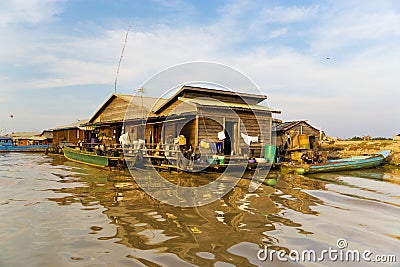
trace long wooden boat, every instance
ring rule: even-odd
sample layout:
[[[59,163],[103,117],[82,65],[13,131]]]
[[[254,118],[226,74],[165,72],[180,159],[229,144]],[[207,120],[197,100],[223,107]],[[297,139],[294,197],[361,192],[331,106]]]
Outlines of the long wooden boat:
[[[390,150],[383,150],[378,153],[364,156],[355,156],[348,158],[333,160],[327,160],[326,162],[313,164],[295,164],[285,163],[281,165],[281,170],[286,173],[290,173],[293,172],[297,174],[319,173],[324,172],[342,171],[360,169],[368,168],[372,168],[381,165],[391,152]]]
[[[24,146],[22,146],[14,144],[13,139],[10,137],[0,137],[0,152],[45,152],[48,147],[50,147],[50,144],[28,145]]]
[[[76,162],[94,166],[99,167],[118,167],[122,166],[123,162],[123,158],[119,156],[98,155],[95,151],[89,151],[81,150],[80,147],[64,147],[63,150],[64,156],[68,159]]]

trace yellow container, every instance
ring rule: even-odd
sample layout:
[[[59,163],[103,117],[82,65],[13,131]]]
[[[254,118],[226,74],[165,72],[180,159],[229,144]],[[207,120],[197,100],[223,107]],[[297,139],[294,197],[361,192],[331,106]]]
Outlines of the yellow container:
[[[300,161],[302,161],[301,157],[303,153],[301,152],[292,152],[290,155],[292,161],[302,162]]]
[[[304,134],[300,134],[298,137],[299,143],[299,147],[302,148],[306,149],[310,149],[310,144],[308,135]]]

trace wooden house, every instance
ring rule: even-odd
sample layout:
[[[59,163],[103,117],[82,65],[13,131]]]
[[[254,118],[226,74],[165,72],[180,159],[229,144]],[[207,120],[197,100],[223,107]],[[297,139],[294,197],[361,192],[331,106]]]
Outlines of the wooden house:
[[[150,163],[154,166],[190,170],[199,167],[206,162],[210,164],[222,166],[234,162],[255,163],[257,157],[259,162],[269,163],[274,160],[275,151],[272,145],[272,113],[281,113],[260,103],[268,98],[264,95],[260,95],[189,86],[184,86],[168,99],[120,94],[113,94],[107,99],[87,122],[79,125],[72,125],[76,128],[56,128],[54,132],[54,142],[64,139],[74,144],[79,140],[83,141],[83,150],[113,157],[123,155],[126,163],[130,166],[140,162],[145,165]],[[73,142],[67,131],[61,137],[62,129],[75,129],[71,134],[77,136]],[[82,137],[77,130],[85,130]]]
[[[276,145],[280,151],[303,148],[304,149],[312,149],[318,147],[318,142],[322,140],[324,133],[323,131],[316,128],[304,120],[298,120],[300,121],[276,122],[274,126],[276,135]]]
[[[52,144],[53,142],[53,131],[51,130],[43,130],[39,136],[42,138],[44,138],[46,140],[47,144]]]
[[[215,154],[234,156],[253,157],[263,156],[265,144],[271,144],[272,113],[278,112],[259,103],[266,100],[266,96],[190,86],[184,86],[167,100],[156,102],[145,123],[139,120],[137,115],[132,117],[126,127],[125,131],[131,134],[129,139],[144,138],[147,146],[152,148],[158,144],[168,143],[179,138],[179,143],[191,151],[201,150],[203,144],[212,143],[217,144]]]
[[[154,105],[159,99],[151,97],[127,95],[128,94],[112,94],[100,107],[88,121],[85,125],[92,128],[91,137],[97,139],[99,143],[106,145],[108,147],[115,147],[120,143],[119,138],[125,131],[124,122],[125,124],[125,116],[127,112],[130,114],[131,119],[135,119],[136,124],[140,124],[146,119],[153,108]],[[144,138],[144,134],[141,134],[140,131],[135,131],[132,129],[131,133],[131,138],[135,139]]]
[[[67,125],[57,127],[53,129],[52,128],[53,136],[53,145],[55,146],[59,146],[61,147],[66,144],[70,144],[77,145],[80,140],[82,142],[86,140],[85,129],[83,126],[89,120],[81,120]]]
[[[15,145],[21,146],[36,145],[47,144],[51,143],[51,139],[48,139],[48,137],[38,132],[15,132],[10,135],[12,138]]]

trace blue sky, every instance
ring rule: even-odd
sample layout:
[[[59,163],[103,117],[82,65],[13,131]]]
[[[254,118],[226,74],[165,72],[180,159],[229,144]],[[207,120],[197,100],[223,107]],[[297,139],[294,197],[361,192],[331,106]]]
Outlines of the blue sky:
[[[324,129],[330,136],[349,137],[356,135],[389,136],[400,131],[399,87],[400,53],[400,1],[165,1],[59,0],[10,0],[0,2],[0,131],[39,131],[90,117],[113,91],[115,75],[127,28],[131,26],[118,80],[118,93],[131,93],[153,75],[168,67],[193,61],[211,61],[230,66],[246,75],[269,97],[268,104],[282,111],[278,118],[285,120],[306,119],[315,126]],[[148,90],[145,95],[160,96],[163,92]]]

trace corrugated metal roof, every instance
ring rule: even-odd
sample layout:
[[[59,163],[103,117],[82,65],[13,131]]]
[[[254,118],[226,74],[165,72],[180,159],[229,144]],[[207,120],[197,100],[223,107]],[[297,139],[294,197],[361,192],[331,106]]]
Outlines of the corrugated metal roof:
[[[55,130],[63,130],[77,128],[86,123],[90,120],[86,119],[84,120],[82,120],[68,124],[63,126],[59,126],[55,128],[51,129],[54,131]]]
[[[145,96],[137,96],[125,94],[112,94],[99,108],[94,114],[89,121],[91,123],[95,123],[97,119],[111,103],[113,100],[118,98],[123,100],[127,103],[123,107],[126,111],[120,113],[119,117],[115,117],[112,119],[107,118],[107,119],[99,123],[104,123],[121,122],[125,119],[135,119],[143,117],[148,115],[152,116],[154,114],[153,111],[164,103],[167,100],[162,98],[157,98]],[[124,112],[128,111],[127,114]],[[137,107],[138,108],[132,108]]]
[[[192,103],[197,105],[208,106],[222,107],[235,108],[245,109],[262,111],[279,112],[281,112],[265,106],[259,105],[254,105],[241,103],[225,102],[220,101],[211,99],[203,98],[197,98],[193,99],[185,98],[180,97],[179,100],[184,101],[188,103]]]
[[[37,136],[41,134],[40,132],[14,132],[9,135],[14,139],[28,139],[34,136]]]
[[[228,91],[219,89],[206,88],[195,86],[191,86],[185,85],[183,86],[182,86],[180,90],[179,90],[159,107],[159,108],[154,110],[155,113],[159,113],[164,109],[165,109],[171,104],[179,98],[177,97],[182,97],[187,92],[196,92],[201,94],[205,96],[216,95],[225,96],[235,98],[245,99],[249,100],[256,101],[256,103],[259,103],[268,98],[264,95],[259,95],[232,91]]]
[[[320,131],[314,127],[307,122],[308,121],[302,120],[298,120],[300,121],[290,121],[281,123],[276,126],[276,130],[277,132],[282,131],[286,131],[297,125],[302,122],[308,125],[312,128],[318,131]]]

